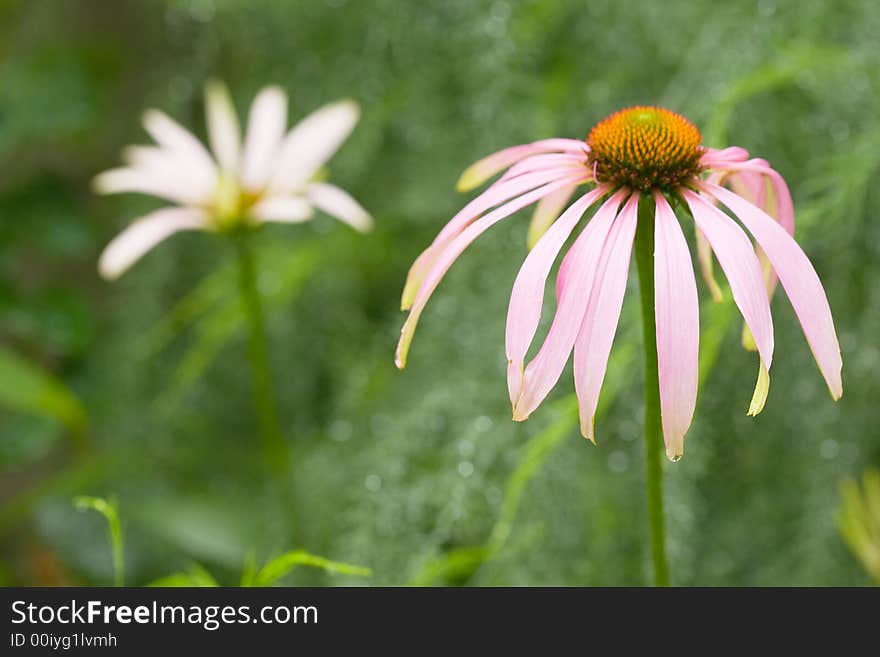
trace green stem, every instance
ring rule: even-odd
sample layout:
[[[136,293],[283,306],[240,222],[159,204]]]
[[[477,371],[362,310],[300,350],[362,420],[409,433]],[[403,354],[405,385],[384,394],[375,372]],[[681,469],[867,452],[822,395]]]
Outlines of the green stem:
[[[249,332],[248,347],[254,401],[261,438],[264,458],[270,469],[281,471],[286,464],[287,451],[279,429],[277,412],[270,371],[264,317],[258,288],[255,262],[247,231],[242,231],[234,236],[238,256],[240,292],[242,308],[246,318]]]
[[[669,586],[669,574],[665,548],[665,538],[662,481],[662,462],[663,442],[660,417],[660,406],[655,316],[654,309],[654,203],[650,196],[642,199],[639,207],[638,222],[634,246],[640,287],[645,361],[645,446],[647,506],[654,580],[655,586]]]

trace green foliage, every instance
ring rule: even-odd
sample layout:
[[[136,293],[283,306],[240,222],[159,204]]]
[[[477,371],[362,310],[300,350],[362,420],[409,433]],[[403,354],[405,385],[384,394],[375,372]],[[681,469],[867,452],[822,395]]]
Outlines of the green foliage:
[[[43,415],[59,420],[72,431],[81,432],[86,424],[86,415],[82,406],[72,392],[58,380],[37,366],[6,350],[0,350],[0,403],[14,410]]]
[[[880,584],[880,470],[868,469],[863,473],[861,489],[855,480],[847,479],[841,485],[842,506],[837,520],[841,534],[854,554],[862,563],[867,572]]]
[[[255,573],[246,570],[242,578],[241,586],[271,586],[279,583],[293,570],[300,566],[305,566],[319,569],[332,574],[339,574],[357,577],[369,577],[373,574],[369,568],[333,561],[314,555],[302,550],[297,550],[285,553],[272,559]]]
[[[369,568],[334,561],[299,550],[288,552],[271,560],[257,571],[251,561],[246,562],[239,585],[243,587],[263,587],[276,585],[285,579],[297,567],[304,566],[318,569],[331,574],[340,574],[355,577],[370,577],[372,573]],[[220,584],[202,567],[194,563],[188,570],[173,574],[153,581],[148,585],[155,587],[214,587]]]
[[[81,510],[93,510],[101,514],[107,522],[107,531],[111,549],[114,577],[114,585],[120,587],[124,585],[125,564],[124,559],[124,547],[122,530],[118,512],[118,506],[115,499],[106,500],[102,498],[86,496],[79,496],[74,499],[74,505]]]
[[[192,564],[188,570],[172,574],[155,580],[149,583],[149,587],[216,587],[220,585],[217,582],[204,568],[197,564]]]
[[[87,416],[82,405],[73,392],[59,380],[38,366],[5,349],[0,348],[0,406],[14,411],[51,419],[57,422],[66,429],[74,446],[80,450],[86,446]],[[15,449],[14,445],[6,443],[0,450],[3,455],[2,461],[9,463],[18,460],[12,451],[28,453],[27,445]]]

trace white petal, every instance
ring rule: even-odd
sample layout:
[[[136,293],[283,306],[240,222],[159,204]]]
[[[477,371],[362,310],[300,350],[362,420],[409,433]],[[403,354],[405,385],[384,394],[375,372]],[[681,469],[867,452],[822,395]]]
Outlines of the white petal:
[[[135,221],[113,239],[100,256],[99,263],[99,272],[105,279],[112,280],[116,279],[152,248],[171,235],[182,230],[205,229],[208,224],[207,214],[203,211],[191,208],[162,208]]]
[[[217,174],[216,166],[210,155],[203,145],[191,133],[165,114],[157,110],[148,110],[144,115],[143,119],[144,127],[158,144],[185,162],[186,166],[199,170],[199,174],[216,181]]]
[[[240,128],[234,106],[227,87],[221,82],[214,80],[207,83],[205,89],[205,106],[208,135],[211,148],[222,170],[229,172],[235,172],[238,168],[241,143]]]
[[[323,107],[308,116],[297,124],[284,139],[274,175],[270,184],[270,190],[281,192],[297,190],[303,187],[307,182],[335,152],[348,136],[359,118],[360,112],[358,105],[352,101],[341,101]]]
[[[132,192],[147,194],[187,205],[196,205],[205,201],[204,190],[192,185],[188,185],[185,180],[154,171],[124,167],[109,170],[97,175],[93,181],[93,187],[96,193],[105,194]]]
[[[259,191],[265,186],[272,171],[272,167],[277,157],[286,126],[287,114],[287,97],[281,88],[273,86],[263,89],[254,99],[249,113],[247,130],[242,158],[241,179],[243,186],[250,191]]]
[[[326,183],[313,183],[307,187],[307,196],[314,206],[334,217],[348,224],[360,232],[368,232],[372,227],[373,221],[369,214],[348,193],[336,186]]]
[[[249,214],[251,218],[259,222],[298,223],[308,220],[312,215],[312,207],[305,198],[294,196],[274,196],[262,199],[251,208]]]
[[[123,159],[134,169],[141,171],[148,172],[151,176],[170,181],[175,189],[181,189],[181,186],[188,187],[192,197],[207,200],[213,192],[217,182],[213,175],[206,175],[204,170],[187,166],[187,162],[171,152],[159,147],[151,146],[129,146],[123,152]]]

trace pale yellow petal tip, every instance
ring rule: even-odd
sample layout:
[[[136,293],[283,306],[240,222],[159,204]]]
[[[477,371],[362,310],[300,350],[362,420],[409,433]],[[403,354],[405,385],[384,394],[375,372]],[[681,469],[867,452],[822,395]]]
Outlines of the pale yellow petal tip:
[[[592,418],[589,422],[581,422],[580,427],[581,435],[595,446],[597,446],[597,443],[594,430],[594,422]]]
[[[402,370],[406,368],[407,354],[407,349],[403,344],[399,344],[396,351],[395,356],[395,365],[398,370]]]
[[[401,296],[401,311],[408,311],[413,305],[418,290],[418,286],[407,281]]]
[[[348,113],[352,126],[359,121],[361,114],[361,109],[359,103],[354,100],[349,98],[350,99],[342,99],[331,104],[332,108],[346,111]]]
[[[107,179],[106,175],[102,172],[94,177],[91,182],[91,188],[94,194],[104,195],[112,193],[107,185],[106,179]]]
[[[228,95],[228,89],[225,83],[218,78],[209,78],[205,84],[204,89],[206,97],[214,97],[219,98]]]
[[[666,451],[666,456],[669,461],[674,463],[680,461],[683,455],[683,446],[667,446]]]
[[[711,298],[714,303],[722,303],[724,300],[724,296],[722,291],[720,287],[713,277],[707,280],[708,284]]]
[[[514,408],[512,417],[513,421],[522,422],[528,419],[529,415],[521,413],[521,408],[519,402]]]
[[[552,222],[546,222],[536,213],[533,217],[529,226],[527,237],[527,248],[530,252],[549,228]]]
[[[99,262],[98,268],[98,272],[101,278],[108,282],[113,282],[118,279],[122,272],[117,271],[109,267],[103,262]]]
[[[770,379],[768,370],[762,362],[759,367],[758,378],[751,402],[747,414],[753,417],[757,415],[763,410],[769,391]]]
[[[834,402],[840,401],[843,394],[843,390],[842,385],[836,389],[829,388],[829,392]]]
[[[162,111],[152,108],[144,110],[141,116],[142,125],[146,126],[158,119],[160,119],[165,115]]]
[[[359,218],[357,223],[354,226],[355,230],[363,234],[370,233],[374,228],[375,222],[372,216],[368,214],[365,214]]]
[[[408,354],[413,337],[415,328],[410,321],[412,318],[411,316],[404,324],[395,354],[395,364],[399,370],[403,370],[406,366]]]
[[[467,168],[461,175],[456,184],[456,190],[463,193],[471,190],[479,186],[485,181],[486,177],[482,171],[482,167],[478,163]]]
[[[401,342],[398,346],[395,355],[395,365],[398,370],[402,370],[406,367],[408,351],[408,344],[404,344],[401,338]]]
[[[751,332],[747,325],[744,324],[743,327],[741,339],[741,343],[744,349],[748,351],[755,352],[757,351],[757,345]]]

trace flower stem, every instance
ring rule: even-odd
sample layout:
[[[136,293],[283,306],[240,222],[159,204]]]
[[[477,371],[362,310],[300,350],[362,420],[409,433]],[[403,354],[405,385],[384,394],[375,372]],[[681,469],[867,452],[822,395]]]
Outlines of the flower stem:
[[[239,281],[241,305],[248,324],[248,355],[250,363],[253,396],[262,443],[263,456],[268,467],[279,472],[286,465],[287,451],[279,429],[277,410],[272,383],[269,362],[264,317],[257,281],[256,267],[248,231],[243,230],[233,236],[237,250],[239,269]]]
[[[655,586],[669,586],[669,572],[666,557],[662,481],[662,461],[663,443],[661,427],[654,293],[654,202],[649,196],[642,198],[639,207],[638,222],[634,246],[640,287],[645,363],[645,405],[644,416],[647,508],[649,523],[654,582]]]

